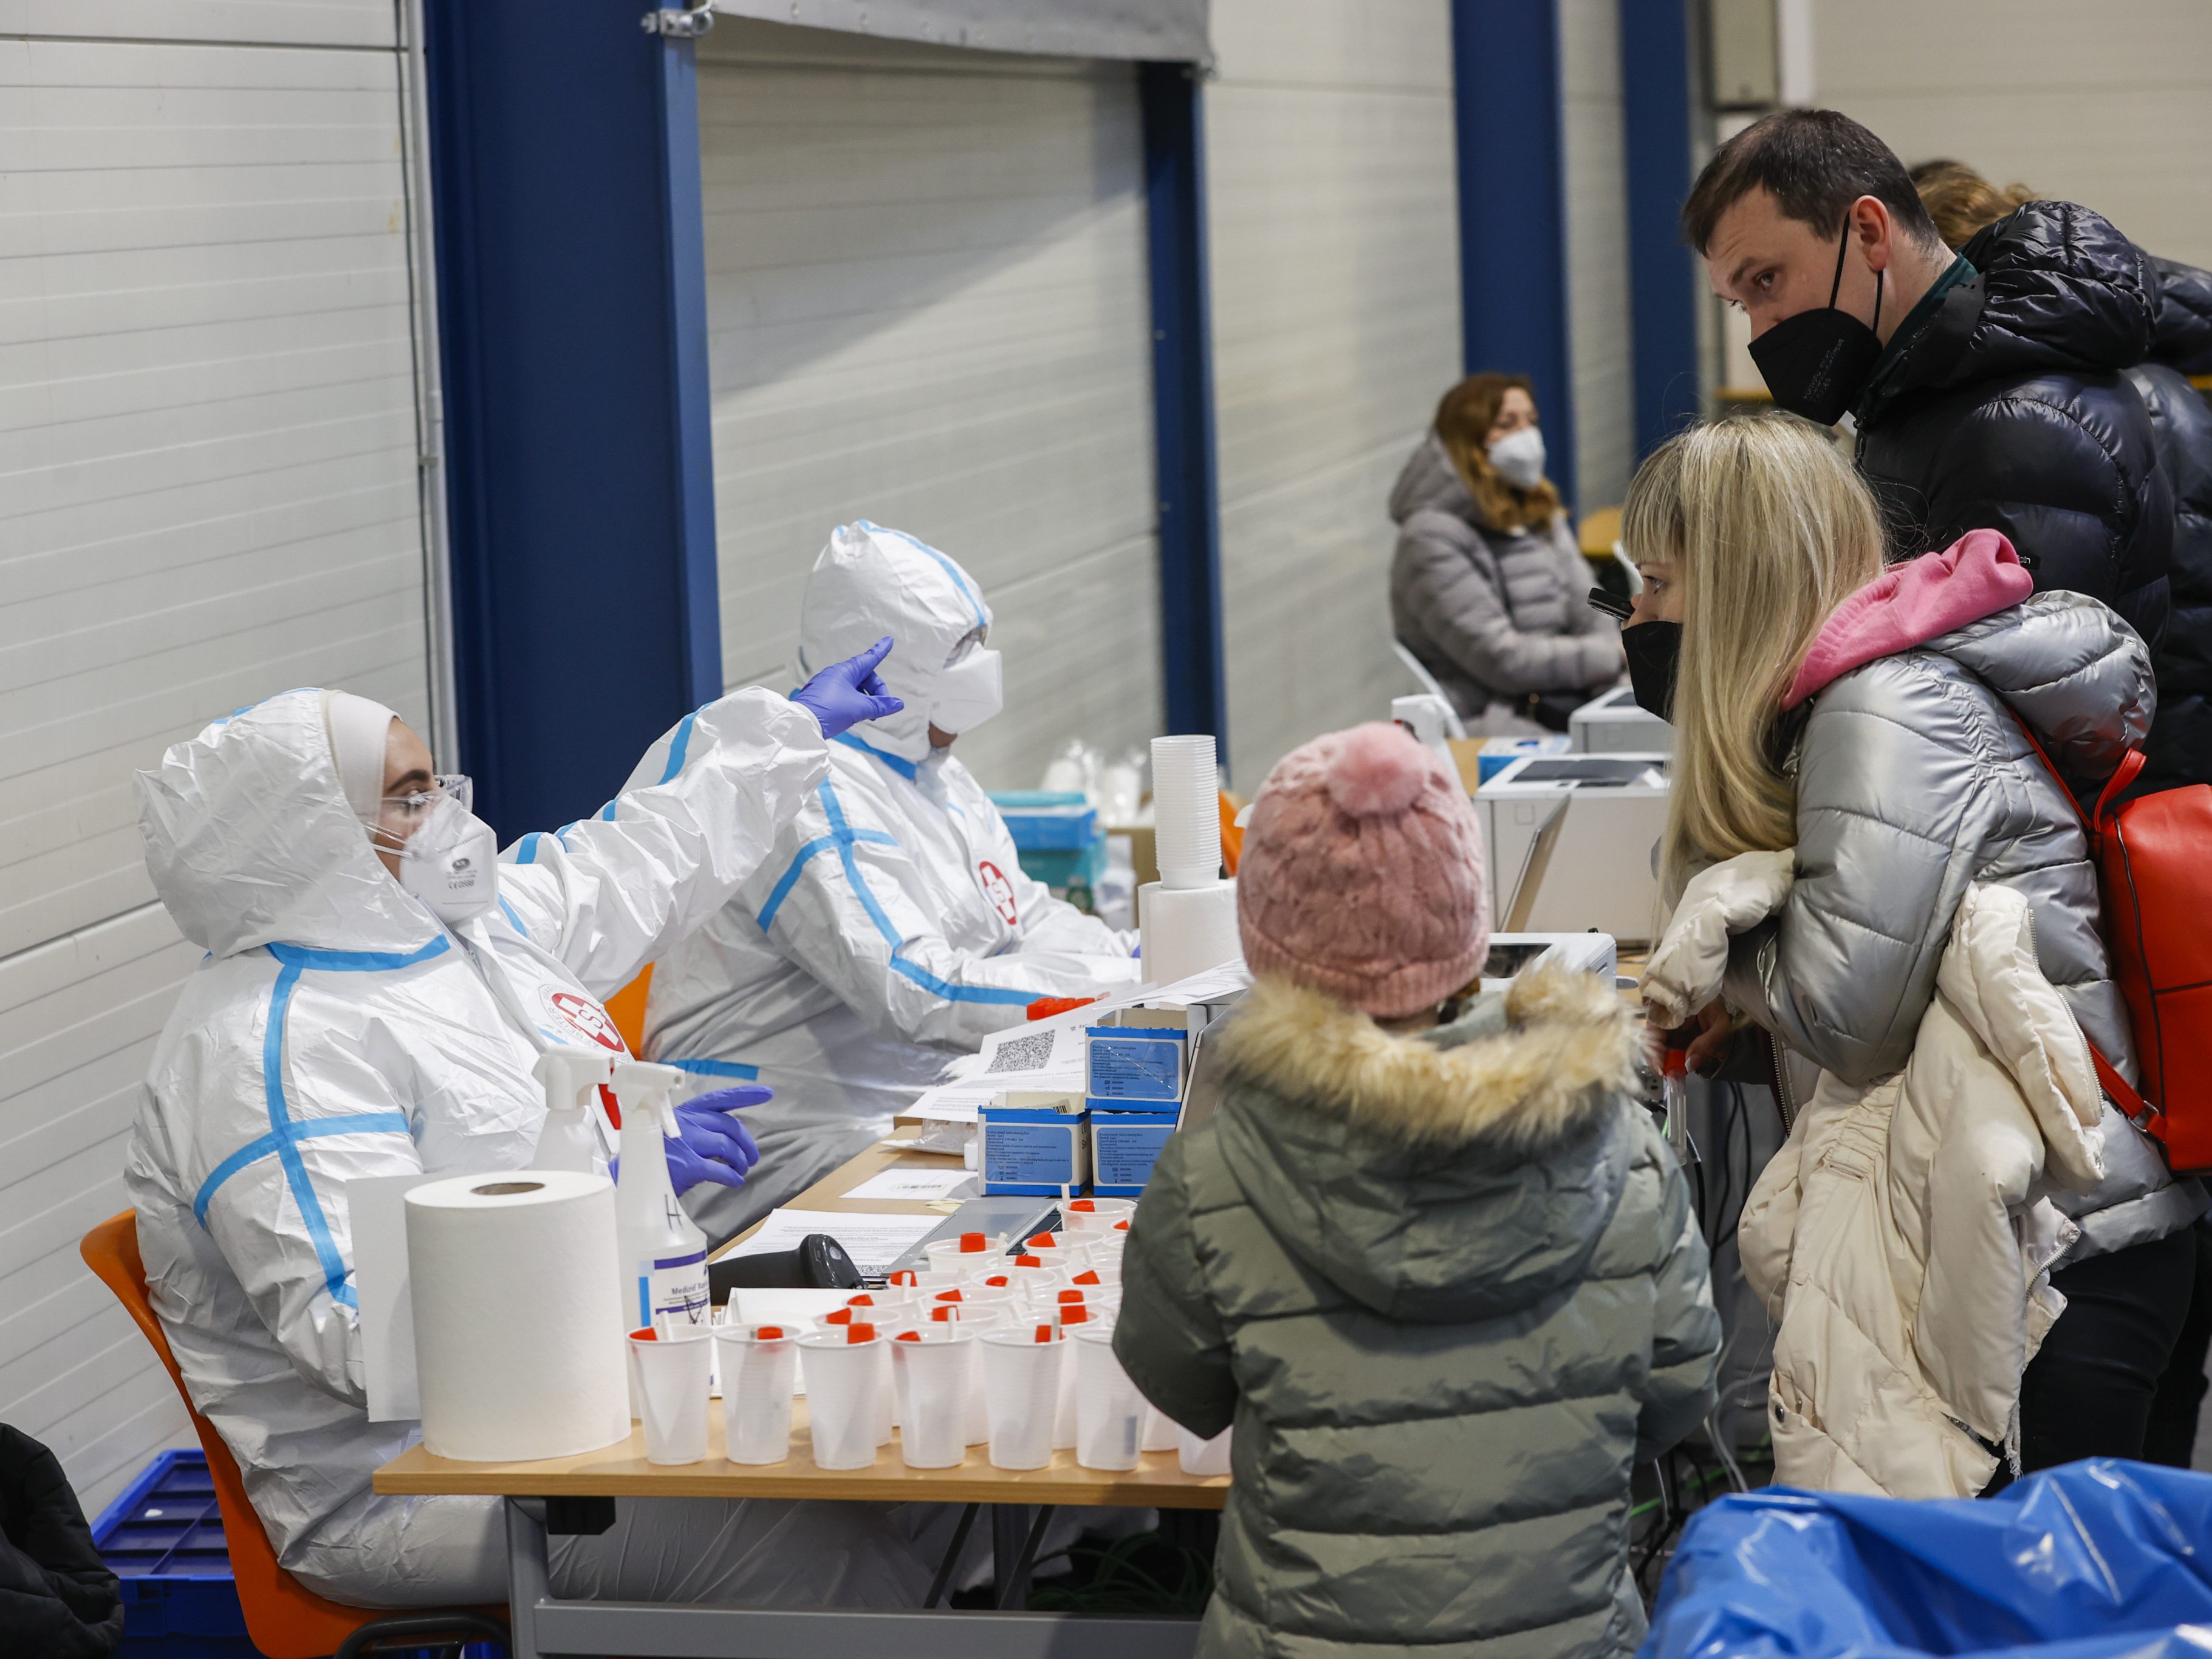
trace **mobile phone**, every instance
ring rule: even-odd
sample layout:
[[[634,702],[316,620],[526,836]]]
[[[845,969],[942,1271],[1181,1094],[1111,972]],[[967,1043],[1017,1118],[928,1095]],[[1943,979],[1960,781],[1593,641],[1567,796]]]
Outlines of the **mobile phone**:
[[[1633,614],[1633,602],[1602,586],[1593,586],[1589,592],[1587,603],[1593,608],[1625,622]]]

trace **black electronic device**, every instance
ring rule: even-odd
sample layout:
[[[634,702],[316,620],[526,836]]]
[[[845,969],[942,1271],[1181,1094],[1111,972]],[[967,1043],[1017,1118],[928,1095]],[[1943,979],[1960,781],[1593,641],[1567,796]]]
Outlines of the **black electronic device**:
[[[809,1234],[792,1250],[726,1257],[708,1264],[710,1299],[716,1307],[726,1304],[732,1288],[804,1288],[860,1290],[864,1279],[841,1243],[826,1234]]]
[[[1589,590],[1587,603],[1594,609],[1625,622],[1633,615],[1633,601],[1602,586],[1594,586]]]

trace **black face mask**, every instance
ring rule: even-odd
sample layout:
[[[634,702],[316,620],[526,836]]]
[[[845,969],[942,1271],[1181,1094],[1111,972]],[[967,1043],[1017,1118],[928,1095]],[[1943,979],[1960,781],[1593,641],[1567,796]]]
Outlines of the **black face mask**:
[[[1683,627],[1678,623],[1651,620],[1622,629],[1620,637],[1626,653],[1632,696],[1638,707],[1662,720],[1670,720]]]
[[[1835,305],[1851,234],[1847,216],[1828,305],[1783,319],[1750,343],[1749,350],[1778,407],[1822,425],[1834,424],[1856,398],[1883,349],[1878,333],[1884,273],[1878,272],[1874,325],[1870,326]]]

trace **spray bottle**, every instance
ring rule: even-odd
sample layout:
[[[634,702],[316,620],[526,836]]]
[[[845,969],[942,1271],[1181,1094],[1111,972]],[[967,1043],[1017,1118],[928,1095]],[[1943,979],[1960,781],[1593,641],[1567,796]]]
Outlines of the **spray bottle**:
[[[531,1167],[537,1170],[563,1170],[590,1174],[598,1170],[599,1137],[590,1115],[595,1091],[609,1080],[611,1056],[606,1049],[556,1047],[542,1053],[533,1066],[533,1075],[545,1088],[548,1112]]]
[[[671,1093],[685,1075],[678,1068],[623,1059],[612,1066],[612,1085],[621,1112],[621,1160],[617,1192],[618,1239],[622,1255],[627,1323],[663,1331],[707,1326],[711,1320],[705,1235],[681,1208],[669,1175],[664,1137],[673,1121]]]

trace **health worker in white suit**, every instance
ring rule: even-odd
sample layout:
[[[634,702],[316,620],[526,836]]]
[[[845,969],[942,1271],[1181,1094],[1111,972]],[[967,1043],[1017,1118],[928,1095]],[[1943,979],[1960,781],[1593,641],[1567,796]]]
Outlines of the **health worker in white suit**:
[[[463,780],[432,778],[428,750],[387,708],[339,691],[292,690],[214,723],[138,777],[141,828],[154,884],[184,935],[206,951],[160,1036],[125,1169],[151,1297],[195,1404],[224,1437],[281,1563],[319,1594],[368,1607],[504,1600],[507,1555],[500,1507],[493,1498],[376,1497],[371,1474],[419,1437],[418,1423],[368,1421],[344,1182],[375,1174],[488,1172],[528,1165],[546,1115],[532,1064],[551,1045],[622,1046],[600,1000],[729,900],[827,775],[829,739],[854,718],[894,708],[866,659],[834,665],[790,699],[755,689],[708,703],[654,743],[635,785],[595,817],[544,839],[528,866],[501,866],[489,828],[470,813]],[[628,1500],[608,1534],[552,1540],[552,1581],[566,1595],[910,1605],[929,1578],[904,1512],[864,1505]],[[689,1167],[719,1159],[721,1180],[743,1177],[746,1144],[726,1118],[720,1138],[684,1127]]]
[[[1037,998],[1093,996],[1139,981],[1135,938],[1085,915],[1022,872],[1011,835],[988,796],[952,751],[955,737],[974,731],[1001,708],[1000,657],[988,643],[993,615],[977,585],[952,559],[909,536],[861,521],[836,529],[812,568],[803,599],[798,676],[888,633],[898,641],[879,672],[904,709],[856,726],[833,744],[830,772],[728,905],[657,964],[647,999],[645,1048],[648,1058],[695,1073],[700,1089],[754,1078],[775,1088],[775,1101],[745,1114],[764,1162],[742,1190],[695,1188],[686,1206],[710,1237],[726,1237],[890,1132],[892,1115],[991,1033],[1022,1024]]]

